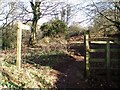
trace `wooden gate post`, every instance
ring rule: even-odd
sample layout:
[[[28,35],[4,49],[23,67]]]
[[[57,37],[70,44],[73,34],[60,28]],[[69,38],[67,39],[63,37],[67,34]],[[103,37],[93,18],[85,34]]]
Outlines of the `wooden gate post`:
[[[106,49],[106,62],[107,74],[107,78],[109,82],[110,76],[110,42],[111,41],[107,40]]]
[[[89,78],[90,74],[90,63],[89,62],[90,58],[90,54],[89,49],[90,51],[89,38],[90,37],[89,33],[90,35],[89,31],[90,30],[86,31],[84,36],[85,50],[86,50],[85,55],[85,77],[88,78]]]
[[[21,67],[21,46],[22,34],[21,23],[22,22],[18,21],[17,32],[17,58],[16,65],[18,68],[19,70]]]

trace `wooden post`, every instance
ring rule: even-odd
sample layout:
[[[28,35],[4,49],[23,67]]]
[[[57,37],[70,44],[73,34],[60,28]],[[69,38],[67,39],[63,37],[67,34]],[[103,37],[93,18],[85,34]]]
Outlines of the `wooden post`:
[[[17,58],[16,65],[18,68],[19,70],[21,67],[21,45],[22,35],[21,22],[19,20],[17,30]]]
[[[21,48],[22,34],[22,29],[31,30],[31,27],[27,25],[22,24],[19,20],[18,22],[17,31],[17,56],[16,65],[20,70],[21,66]]]
[[[85,76],[87,79],[90,75],[90,63],[89,62],[90,58],[90,54],[89,50],[90,50],[89,40],[90,34],[89,36],[89,31],[86,31],[84,37],[85,49],[86,49],[85,58]]]
[[[106,49],[106,62],[107,74],[107,78],[109,82],[110,76],[110,42],[111,41],[107,40]]]

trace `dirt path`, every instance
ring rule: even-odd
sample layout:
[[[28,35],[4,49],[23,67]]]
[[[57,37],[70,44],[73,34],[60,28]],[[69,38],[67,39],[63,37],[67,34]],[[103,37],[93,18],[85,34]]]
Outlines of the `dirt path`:
[[[59,80],[56,85],[58,89],[59,88],[83,88],[88,87],[87,83],[85,82],[84,75],[84,62],[80,61],[71,61],[73,60],[69,61],[70,62],[66,63],[59,65],[58,69],[63,73],[63,76],[61,76],[60,75]]]
[[[97,72],[98,72],[102,73],[103,71],[103,70],[100,70],[96,71],[96,73],[92,73],[91,75],[95,76],[93,77],[89,77],[91,78],[87,81],[84,77],[85,62],[83,57],[85,52],[84,53],[85,49],[84,51],[84,46],[80,45],[82,46],[78,45],[71,45],[69,49],[70,51],[74,51],[74,55],[71,56],[71,58],[66,59],[67,61],[66,63],[62,63],[58,65],[57,66],[55,69],[61,72],[62,74],[63,72],[63,76],[59,76],[59,80],[56,84],[57,88],[83,88],[87,89],[88,88],[99,88],[106,89],[115,88],[119,88],[120,86],[120,80],[119,82],[120,78],[119,75],[115,76],[110,76],[112,77],[116,77],[117,79],[117,81],[115,81],[111,79],[108,81],[106,78],[106,71],[105,69],[104,72],[105,72],[102,76],[101,74],[97,76],[96,76]],[[118,63],[114,64],[117,65],[117,64]],[[116,74],[118,72],[117,70]],[[97,56],[99,55],[94,55]],[[101,77],[103,78],[98,78]],[[98,64],[100,64],[99,62]],[[77,57],[79,58],[76,58]],[[97,67],[97,64],[96,65]]]

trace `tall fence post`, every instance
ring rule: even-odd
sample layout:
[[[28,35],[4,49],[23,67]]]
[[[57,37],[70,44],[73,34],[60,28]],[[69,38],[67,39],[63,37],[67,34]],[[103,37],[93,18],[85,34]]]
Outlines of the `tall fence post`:
[[[21,46],[22,34],[22,30],[20,26],[21,26],[21,22],[19,21],[18,20],[17,33],[17,56],[16,65],[18,68],[19,70],[21,67]]]
[[[90,61],[90,56],[89,49],[90,51],[89,39],[90,35],[89,31],[86,31],[84,35],[84,40],[86,53],[85,51],[85,77],[88,78],[89,78],[90,74],[90,66],[89,59]]]
[[[110,77],[110,42],[111,41],[107,40],[106,49],[106,62],[107,74],[107,78],[109,81]]]

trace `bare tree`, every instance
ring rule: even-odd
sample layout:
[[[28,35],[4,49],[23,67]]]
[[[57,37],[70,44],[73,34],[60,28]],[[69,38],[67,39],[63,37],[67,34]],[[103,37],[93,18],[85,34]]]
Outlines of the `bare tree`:
[[[71,14],[71,12],[72,14],[71,9],[74,7],[69,4],[64,5],[66,6],[62,6],[61,13],[61,20],[67,23],[68,24],[69,23],[71,16],[72,18]]]
[[[2,49],[6,49],[6,48],[10,47],[10,42],[11,44],[10,40],[11,42],[10,37],[10,32],[11,32],[13,31],[9,31],[13,29],[10,27],[14,26],[12,25],[14,20],[14,16],[13,19],[11,18],[13,15],[16,9],[16,3],[15,2],[11,2],[7,3],[1,2],[1,5],[2,3],[0,10],[1,8],[1,12],[0,16],[2,16],[0,21],[2,25],[1,25],[0,29],[1,31],[1,35],[2,39],[1,37],[2,41]],[[4,9],[7,8],[9,9]],[[3,25],[2,23],[3,21]],[[5,8],[2,8],[3,7]]]
[[[36,26],[37,26],[37,23],[40,18],[40,14],[42,13],[40,12],[40,5],[41,5],[41,2],[40,1],[37,0],[37,1],[35,1],[35,3],[33,2],[33,0],[30,1],[31,7],[32,8],[32,13],[33,13],[32,26],[31,26],[31,36],[29,42],[30,45],[34,45],[36,43]],[[39,1],[37,2],[37,1]]]
[[[120,32],[120,3],[118,2],[112,2],[108,4],[112,7],[106,7],[108,8],[104,9],[101,11],[99,7],[93,2],[94,7],[95,5],[96,11],[99,13],[97,14],[101,14],[99,15],[113,24],[110,26],[115,26]]]
[[[6,43],[11,44],[7,42],[10,41],[7,39],[13,38],[9,35],[13,33],[10,33],[14,31],[13,29],[16,29],[14,27],[17,19],[18,20],[24,21],[25,18],[29,16],[29,13],[23,8],[20,7],[25,7],[24,3],[22,2],[6,2],[2,1],[1,3],[0,10],[0,22],[1,26],[0,27],[2,38],[2,44],[3,48],[6,48],[6,44],[5,46]],[[15,31],[14,33],[16,33]],[[14,38],[13,40],[15,40]]]
[[[69,5],[64,2],[57,1],[43,0],[30,0],[30,2],[29,3],[23,2],[9,2],[10,4],[9,8],[7,3],[5,3],[6,6],[4,7],[8,7],[7,11],[5,13],[1,7],[0,9],[2,9],[0,12],[1,16],[3,15],[5,17],[1,18],[0,17],[0,21],[3,23],[2,26],[5,27],[8,25],[8,26],[12,23],[13,23],[18,19],[22,21],[23,23],[32,22],[31,27],[31,33],[29,41],[29,44],[33,46],[36,42],[36,36],[37,34],[36,27],[38,23],[38,20],[40,20],[40,18],[45,17],[49,17],[51,18],[56,16],[59,15],[58,18],[61,14],[61,8],[62,6],[65,10],[65,15],[64,15],[66,23],[67,22],[69,22],[71,17],[73,17],[75,13],[74,10],[75,12],[75,5]]]

